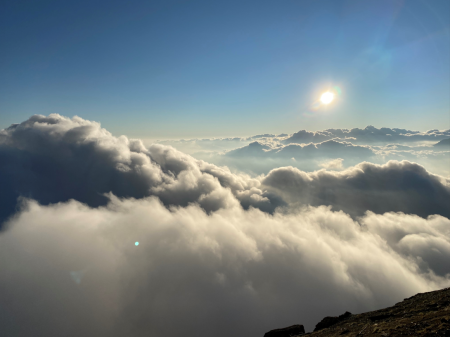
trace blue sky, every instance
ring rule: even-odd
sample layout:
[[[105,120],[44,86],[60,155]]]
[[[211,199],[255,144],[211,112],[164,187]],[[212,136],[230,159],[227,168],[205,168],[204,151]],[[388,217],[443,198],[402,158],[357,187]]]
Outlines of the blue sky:
[[[302,129],[351,128],[369,125],[408,128],[418,130],[450,128],[450,0],[372,1],[311,0],[277,1],[79,1],[3,1],[0,11],[0,129],[22,121],[31,115],[57,113],[98,121],[115,135],[125,134],[132,137],[152,138],[213,137],[292,132]],[[342,93],[335,102],[317,111],[310,108],[324,90],[339,85]]]

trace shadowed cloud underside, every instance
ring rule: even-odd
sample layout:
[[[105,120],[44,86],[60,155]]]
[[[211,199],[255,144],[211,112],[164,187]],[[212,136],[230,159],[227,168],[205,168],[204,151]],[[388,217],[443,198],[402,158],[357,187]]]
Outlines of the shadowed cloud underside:
[[[165,145],[144,146],[142,141],[113,136],[97,123],[75,117],[71,119],[57,115],[33,117],[22,123],[0,131],[0,176],[4,187],[1,191],[3,218],[9,218],[0,237],[0,295],[4,304],[14,301],[15,311],[0,305],[0,327],[11,336],[41,336],[75,334],[86,336],[169,336],[260,336],[275,326],[287,326],[300,320],[309,331],[324,316],[323,307],[327,306],[329,315],[337,315],[343,311],[360,312],[388,305],[412,294],[450,285],[450,241],[448,205],[450,200],[449,179],[428,172],[423,166],[407,161],[391,161],[381,166],[367,162],[337,171],[305,172],[293,167],[283,167],[254,178],[194,158]],[[343,160],[329,164],[334,170]]]

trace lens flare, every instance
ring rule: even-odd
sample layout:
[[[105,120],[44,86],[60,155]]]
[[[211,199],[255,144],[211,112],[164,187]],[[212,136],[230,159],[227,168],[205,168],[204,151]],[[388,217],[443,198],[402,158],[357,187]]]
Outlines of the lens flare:
[[[139,244],[139,242],[135,242],[135,246],[138,246]]]
[[[320,100],[323,104],[327,104],[331,103],[334,99],[334,93],[328,91],[324,93],[321,96]]]

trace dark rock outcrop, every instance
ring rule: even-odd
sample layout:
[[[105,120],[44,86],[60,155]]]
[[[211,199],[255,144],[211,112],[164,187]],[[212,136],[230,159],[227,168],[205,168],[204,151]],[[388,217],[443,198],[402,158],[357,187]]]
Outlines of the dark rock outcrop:
[[[265,337],[292,336],[306,335],[309,337],[330,337],[385,336],[393,337],[396,336],[423,336],[450,337],[450,288],[446,288],[441,290],[425,293],[419,293],[398,303],[391,307],[375,311],[358,314],[354,314],[346,313],[338,317],[325,317],[322,321],[318,323],[314,332],[305,334],[302,326],[302,333],[300,334],[294,331],[290,332],[289,328],[273,330],[265,334]],[[281,333],[284,329],[288,334],[276,334],[279,330]]]
[[[279,329],[272,330],[266,333],[265,333],[264,337],[286,337],[297,336],[305,334],[305,330],[303,325],[293,325],[288,327]]]
[[[314,330],[314,332],[319,331],[332,326],[347,319],[353,315],[349,312],[345,312],[345,313],[337,317],[332,317],[328,316],[323,319],[316,326]]]
[[[398,303],[391,307],[375,311],[352,315],[346,319],[321,330],[310,333],[307,337],[338,337],[342,336],[347,337],[356,336],[429,336],[450,337],[450,288],[446,288],[438,291],[417,294]]]

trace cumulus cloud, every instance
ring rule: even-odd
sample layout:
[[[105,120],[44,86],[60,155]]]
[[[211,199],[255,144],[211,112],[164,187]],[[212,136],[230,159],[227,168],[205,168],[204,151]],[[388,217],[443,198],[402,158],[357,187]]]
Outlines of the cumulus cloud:
[[[201,153],[199,154],[206,153],[217,152],[219,153],[230,150],[247,145],[253,141],[254,137],[227,137],[225,138],[214,138],[192,139],[177,139],[159,140],[143,139],[143,143],[147,146],[149,146],[155,143],[171,146],[184,153],[194,155],[192,154]]]
[[[199,155],[204,155],[210,153],[223,153],[224,151],[228,151],[248,145],[256,140],[263,143],[280,145],[280,141],[285,139],[290,135],[286,134],[273,135],[275,134],[262,134],[246,137],[231,137],[192,139],[171,139],[161,140],[143,139],[143,143],[148,146],[149,146],[155,143],[171,146],[184,153],[196,156]]]
[[[191,203],[198,203],[207,213],[239,203],[243,208],[255,207],[270,213],[280,206],[285,206],[289,203],[308,205],[330,205],[358,215],[370,210],[379,213],[390,211],[400,211],[427,216],[433,214],[448,215],[443,206],[448,202],[448,180],[428,173],[423,167],[413,163],[391,164],[382,167],[367,163],[362,166],[352,167],[340,175],[323,172],[307,174],[291,168],[275,169],[266,176],[251,178],[245,175],[234,174],[227,167],[221,167],[196,159],[169,146],[158,144],[145,147],[140,140],[129,139],[125,136],[114,137],[97,123],[75,117],[71,119],[59,115],[41,116],[37,115],[22,123],[0,131],[0,181],[2,188],[0,195],[2,206],[0,220],[14,213],[18,196],[32,198],[43,204],[54,203],[74,199],[94,207],[105,205],[108,199],[103,195],[110,192],[119,197],[141,198],[152,195],[158,196],[165,205],[187,206]],[[276,149],[257,142],[233,152],[238,161],[255,153],[270,152],[292,164],[292,158],[313,158],[318,152],[325,155],[352,153],[359,153],[361,158],[372,153],[369,148],[335,141],[326,141],[322,143],[303,146],[293,144]],[[389,203],[376,198],[388,195],[395,202]],[[298,177],[318,177],[309,179],[313,182],[311,186]],[[351,189],[347,186],[350,182],[354,184]],[[280,164],[275,158],[272,162]]]
[[[151,195],[157,195],[167,205],[175,204],[185,206],[191,202],[199,202],[208,211],[214,210],[230,202],[234,202],[235,198],[226,198],[231,195],[244,198],[243,205],[259,207],[272,211],[278,204],[278,200],[270,201],[270,196],[257,189],[259,181],[244,176],[234,175],[226,168],[219,168],[197,160],[169,146],[155,144],[147,148],[140,140],[132,140],[124,136],[114,137],[97,123],[75,117],[71,119],[54,114],[47,117],[37,115],[22,123],[0,131],[0,183],[2,187],[0,195],[3,206],[0,216],[0,221],[14,212],[17,198],[21,196],[33,198],[44,204],[75,199],[93,206],[105,205],[107,201],[103,194],[112,191],[116,196],[140,198]]]
[[[300,169],[308,171],[313,171],[321,168],[324,161],[340,158],[345,159],[347,166],[356,165],[362,161],[375,159],[376,155],[375,151],[368,146],[353,145],[349,142],[330,140],[319,143],[299,144],[292,144],[284,145],[276,141],[259,140],[253,142],[248,145],[220,154],[211,155],[193,154],[196,157],[220,165],[224,165],[242,172],[255,175],[266,174],[271,170],[279,167],[293,165]]]
[[[305,324],[309,331],[324,315],[338,315],[345,311],[360,312],[386,306],[413,294],[450,285],[450,237],[449,227],[450,180],[434,175],[416,163],[392,161],[384,165],[362,163],[339,172],[323,170],[308,173],[292,167],[277,168],[266,175],[252,178],[194,158],[166,145],[156,144],[147,147],[139,140],[113,136],[97,123],[81,119],[51,115],[34,117],[0,132],[0,199],[3,220],[9,216],[0,239],[0,334],[8,336],[206,336],[261,336],[268,330],[297,323]],[[282,146],[278,149],[290,162],[295,151],[327,151],[344,146],[349,151],[370,149],[336,141],[325,141],[319,144]],[[343,158],[326,162],[328,168],[340,168]],[[262,150],[274,151],[275,146],[265,144]]]
[[[263,134],[250,137],[219,138],[180,140],[165,140],[157,143],[171,146],[198,159],[219,165],[227,166],[231,169],[253,175],[267,174],[270,170],[278,167],[293,165],[301,170],[312,171],[322,168],[324,161],[341,158],[345,160],[345,167],[349,167],[357,164],[364,160],[379,164],[383,164],[390,160],[407,160],[417,162],[437,174],[450,177],[450,149],[445,145],[450,135],[450,130],[432,130],[423,132],[394,128],[383,128],[379,129],[369,126],[363,129],[331,129],[320,131],[310,131],[302,130],[294,134]],[[144,144],[154,144],[145,140]]]
[[[343,164],[344,159],[340,158],[338,158],[320,164],[320,166],[326,169],[336,170],[340,170],[343,169]]]
[[[396,128],[376,128],[372,126],[368,126],[363,129],[358,128],[348,129],[330,129],[314,132],[303,130],[293,134],[289,137],[282,141],[286,144],[295,143],[317,143],[336,138],[343,140],[347,140],[353,143],[361,143],[365,144],[374,143],[416,142],[434,142],[450,137],[450,130],[438,130],[436,129],[423,132],[409,130]]]
[[[226,156],[235,157],[261,157],[284,158],[309,159],[316,157],[335,157],[336,155],[349,156],[360,159],[361,158],[368,158],[374,155],[373,151],[369,147],[354,145],[347,142],[340,142],[331,140],[316,144],[311,143],[306,145],[290,144],[285,146],[281,146],[273,148],[268,145],[257,142],[253,142],[247,146],[227,152]]]
[[[383,213],[391,211],[399,211],[424,217],[434,214],[450,217],[450,180],[430,173],[420,165],[405,161],[400,162],[391,161],[384,165],[378,165],[365,162],[340,172],[336,172],[323,170],[307,173],[292,167],[286,167],[273,170],[262,180],[263,186],[279,195],[290,204],[330,205],[337,210],[341,210],[354,216],[362,215],[367,209],[377,213]]]
[[[137,199],[119,199],[109,194],[110,202],[105,206],[93,208],[75,201],[42,206],[32,200],[24,200],[21,212],[8,222],[8,230],[0,236],[0,324],[3,334],[9,336],[51,336],[55,335],[100,336],[258,336],[275,327],[302,322],[309,331],[325,315],[336,315],[345,311],[358,312],[390,305],[412,294],[450,285],[447,262],[450,255],[450,221],[438,215],[428,219],[396,213],[380,215],[369,213],[356,222],[342,212],[333,212],[323,207],[268,214],[257,209],[244,210],[237,203],[208,214],[198,205],[165,207],[156,197]],[[80,281],[73,280],[73,273],[83,273]]]
[[[353,166],[363,161],[368,161],[379,164],[383,164],[390,160],[407,160],[419,163],[435,173],[445,176],[450,177],[450,152],[445,145],[440,146],[429,144],[414,145],[411,143],[374,145],[373,142],[354,144],[356,138],[348,138],[342,139],[336,138],[315,143],[301,144],[282,144],[278,138],[262,138],[229,151],[215,152],[201,151],[191,154],[196,158],[220,165],[224,165],[236,170],[254,175],[265,174],[275,168],[292,165],[302,170],[309,171],[314,171],[324,167],[324,162],[341,158],[345,160],[345,167]]]
[[[444,139],[439,142],[435,144],[434,145],[434,146],[439,148],[443,148],[447,147],[447,149],[450,145],[450,138],[446,138],[448,139]]]
[[[382,163],[391,160],[409,160],[421,164],[434,173],[450,178],[450,149],[446,149],[445,147],[419,146],[408,146],[397,144],[391,144],[383,147],[375,146],[371,147],[374,152],[377,155],[371,159],[373,162]]]
[[[403,144],[427,145],[426,150],[433,150],[432,145],[437,142],[441,141],[437,147],[447,147],[442,145],[448,144],[447,140],[450,136],[450,130],[431,130],[424,132],[395,128],[376,128],[372,126],[368,126],[363,129],[358,128],[348,129],[330,129],[319,131],[313,131],[301,130],[291,135],[285,134],[273,135],[275,134],[264,134],[247,137],[214,138],[196,139],[166,140],[158,141],[144,140],[145,145],[149,145],[155,143],[172,146],[185,153],[193,155],[196,157],[210,153],[221,153],[249,146],[252,150],[250,153],[258,154],[255,152],[257,145],[253,144],[251,148],[250,144],[256,142],[263,146],[267,145],[272,148],[280,148],[284,145],[295,144],[315,144],[333,140],[340,143],[350,143],[360,145],[369,145],[373,146],[391,144],[393,144],[389,146],[406,149],[411,149]]]

